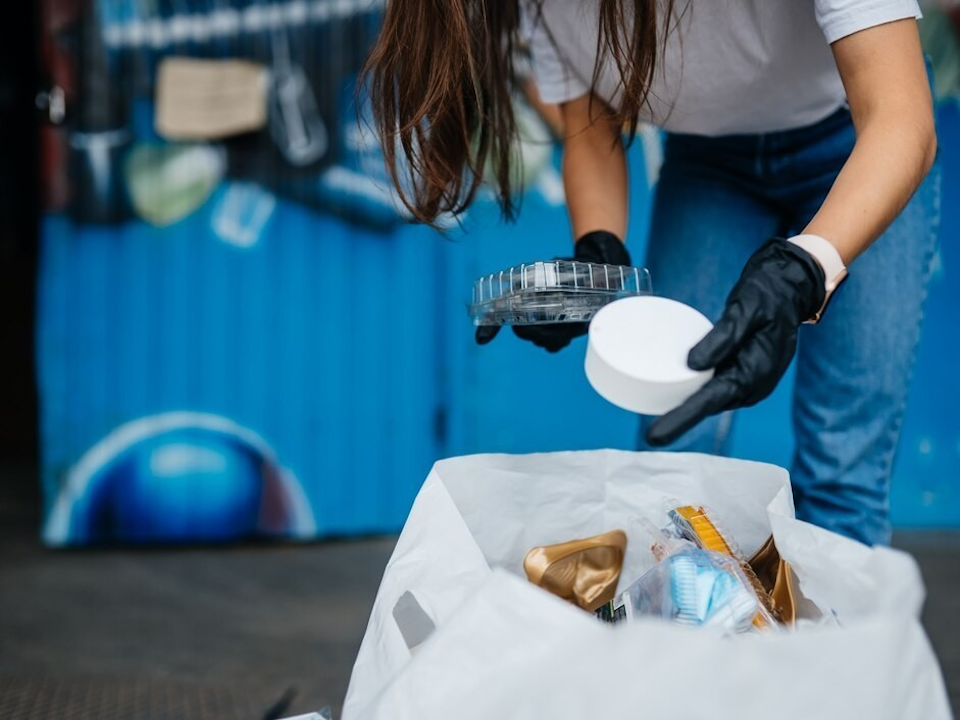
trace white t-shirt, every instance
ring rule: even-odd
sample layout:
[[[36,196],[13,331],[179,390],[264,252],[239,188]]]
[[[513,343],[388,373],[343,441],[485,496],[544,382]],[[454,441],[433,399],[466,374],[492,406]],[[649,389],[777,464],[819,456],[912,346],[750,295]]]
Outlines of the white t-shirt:
[[[824,118],[845,104],[845,94],[829,44],[852,33],[891,21],[921,16],[917,0],[677,0],[663,58],[659,64],[650,93],[651,110],[641,118],[675,132],[711,135],[770,132],[810,125]],[[536,19],[527,7],[524,26],[531,46],[534,75],[542,98],[548,102],[566,102],[589,92],[595,63],[598,32],[598,0],[542,0],[542,11]],[[615,107],[619,94],[620,78],[613,63],[603,63],[596,93]]]

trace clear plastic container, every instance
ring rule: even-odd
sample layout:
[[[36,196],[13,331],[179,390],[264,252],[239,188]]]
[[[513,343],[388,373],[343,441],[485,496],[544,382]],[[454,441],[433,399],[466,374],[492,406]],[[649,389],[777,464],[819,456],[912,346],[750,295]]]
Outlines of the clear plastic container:
[[[712,510],[701,506],[682,506],[674,502],[674,507],[668,511],[668,516],[682,536],[705,550],[721,553],[734,559],[739,565],[747,581],[759,600],[760,606],[753,624],[760,629],[777,630],[779,626],[775,611],[774,603],[750,565],[748,560],[729,531],[717,521]]]
[[[653,293],[649,272],[643,268],[598,264],[566,260],[554,260],[522,264],[480,278],[475,281],[469,313],[475,325],[530,325],[569,322],[588,322],[604,306],[618,299]]]
[[[619,596],[596,611],[597,618],[612,623],[629,622],[640,616],[660,617],[685,625],[718,627],[727,632],[743,632],[750,629],[760,605],[735,558],[690,546],[668,556],[645,574]]]

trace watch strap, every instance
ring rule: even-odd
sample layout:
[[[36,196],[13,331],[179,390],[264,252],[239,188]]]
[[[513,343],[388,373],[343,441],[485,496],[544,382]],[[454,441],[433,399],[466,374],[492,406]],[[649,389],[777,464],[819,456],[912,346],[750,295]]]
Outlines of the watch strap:
[[[821,318],[834,292],[848,275],[848,271],[840,255],[835,246],[823,237],[812,234],[802,234],[788,239],[788,241],[804,250],[815,259],[823,271],[825,279],[825,294],[823,304],[813,317],[806,320],[807,324],[816,324]]]

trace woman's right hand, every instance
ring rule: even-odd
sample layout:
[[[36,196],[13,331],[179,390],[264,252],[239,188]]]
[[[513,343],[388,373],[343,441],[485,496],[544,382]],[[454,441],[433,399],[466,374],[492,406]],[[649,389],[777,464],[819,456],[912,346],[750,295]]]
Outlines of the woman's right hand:
[[[559,105],[563,129],[563,178],[568,210],[576,242],[573,260],[614,265],[631,265],[630,257],[621,239],[625,237],[627,221],[627,167],[621,135],[622,127],[599,98],[586,95]],[[576,337],[586,334],[588,323],[557,323],[543,325],[515,326],[514,331],[517,336],[551,352],[556,352],[567,346]],[[481,345],[489,343],[499,332],[499,326],[482,326],[477,329],[476,342]]]
[[[588,232],[576,242],[573,260],[592,263],[629,266],[631,262],[630,256],[623,243],[615,234],[601,230]],[[518,337],[550,352],[555,353],[567,346],[575,338],[587,333],[588,323],[578,322],[576,323],[559,323],[513,327],[514,332]],[[476,342],[481,345],[489,343],[499,332],[501,326],[479,326],[476,332]]]

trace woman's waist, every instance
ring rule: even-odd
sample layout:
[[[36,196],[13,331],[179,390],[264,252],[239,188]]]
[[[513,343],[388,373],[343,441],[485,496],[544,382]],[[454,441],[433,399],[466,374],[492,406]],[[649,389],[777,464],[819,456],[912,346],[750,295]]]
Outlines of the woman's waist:
[[[849,155],[856,138],[850,113],[844,103],[816,121],[799,127],[767,132],[709,135],[667,131],[665,137],[665,161],[685,160],[708,164],[748,163],[751,168],[770,161],[788,157],[794,162],[807,162],[819,165],[825,163],[842,163]]]

